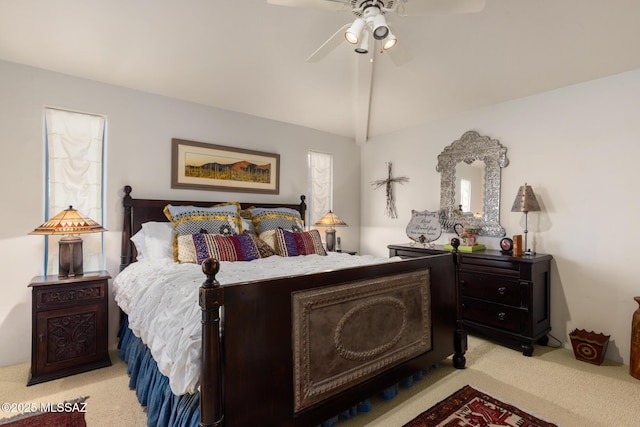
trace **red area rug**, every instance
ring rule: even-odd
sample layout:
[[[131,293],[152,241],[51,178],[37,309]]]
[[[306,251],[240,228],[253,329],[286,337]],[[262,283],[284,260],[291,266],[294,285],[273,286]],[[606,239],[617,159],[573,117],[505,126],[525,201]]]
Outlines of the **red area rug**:
[[[45,405],[43,409],[30,413],[23,413],[7,419],[0,419],[0,427],[86,427],[85,415],[86,409],[85,397],[73,401],[54,404]]]
[[[493,397],[478,391],[467,385],[405,425],[404,427],[490,427],[494,426],[517,427],[558,427],[557,425],[537,418],[511,405],[504,403]]]

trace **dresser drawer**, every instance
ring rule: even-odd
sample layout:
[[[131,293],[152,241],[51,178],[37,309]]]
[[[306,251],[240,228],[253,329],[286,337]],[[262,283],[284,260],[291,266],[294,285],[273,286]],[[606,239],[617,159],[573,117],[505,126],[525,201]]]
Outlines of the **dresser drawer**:
[[[500,277],[501,276],[487,276],[461,271],[459,276],[461,292],[463,297],[467,296],[502,304],[520,307],[523,303],[522,286],[519,281]]]
[[[520,333],[523,317],[527,315],[527,311],[512,307],[466,297],[462,297],[462,320],[474,322],[498,328],[502,330],[516,333]]]
[[[391,247],[390,245],[389,257],[398,256],[404,258],[411,258],[422,257],[432,255],[439,255],[447,252],[442,250],[419,247]]]

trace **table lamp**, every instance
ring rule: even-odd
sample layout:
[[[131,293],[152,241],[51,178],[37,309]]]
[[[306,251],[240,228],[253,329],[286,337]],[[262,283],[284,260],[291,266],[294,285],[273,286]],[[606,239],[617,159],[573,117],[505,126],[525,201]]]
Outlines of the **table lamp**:
[[[335,236],[336,230],[333,228],[336,226],[346,226],[348,225],[335,214],[331,210],[322,217],[319,221],[314,224],[317,226],[329,227],[325,230],[325,234],[326,246],[327,250],[332,252],[335,251]]]
[[[83,264],[82,241],[78,234],[94,233],[108,231],[99,224],[93,220],[81,214],[70,205],[69,208],[59,213],[28,234],[39,235],[65,235],[59,241],[59,268],[58,277],[63,278],[81,276],[83,275]]]
[[[528,229],[527,222],[528,212],[537,211],[541,210],[533,190],[526,182],[524,186],[520,186],[511,210],[513,212],[524,212],[525,216],[524,243],[524,255],[532,255],[535,253],[530,249],[528,248],[527,237]]]

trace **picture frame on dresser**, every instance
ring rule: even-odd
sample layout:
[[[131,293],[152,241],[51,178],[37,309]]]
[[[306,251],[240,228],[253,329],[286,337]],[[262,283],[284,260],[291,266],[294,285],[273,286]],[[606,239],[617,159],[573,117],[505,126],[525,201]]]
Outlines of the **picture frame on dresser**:
[[[274,194],[279,194],[280,155],[278,154],[173,138],[172,143],[171,188],[257,193]]]

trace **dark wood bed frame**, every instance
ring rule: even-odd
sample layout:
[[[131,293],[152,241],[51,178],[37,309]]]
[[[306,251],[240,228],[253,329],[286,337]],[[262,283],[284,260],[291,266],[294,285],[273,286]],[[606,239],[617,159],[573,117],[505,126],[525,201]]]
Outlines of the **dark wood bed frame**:
[[[455,254],[445,254],[369,266],[220,286],[215,277],[220,265],[216,260],[208,259],[202,266],[206,278],[199,292],[199,301],[202,311],[202,350],[200,392],[200,426],[241,426],[252,425],[307,426],[317,425],[423,369],[428,368],[452,355],[454,366],[461,369],[465,366],[466,336],[457,313],[455,277]],[[317,403],[298,411],[294,411],[294,392],[292,382],[294,371],[292,352],[292,293],[365,280],[373,280],[408,272],[422,272],[429,270],[430,281],[431,349],[334,394]],[[217,202],[135,199],[131,197],[132,188],[125,185],[123,198],[124,216],[122,239],[121,270],[136,260],[135,248],[130,239],[146,221],[167,221],[162,209],[168,204],[179,205],[211,206]],[[299,204],[241,203],[243,209],[250,206],[271,207],[288,207],[298,209],[304,218],[306,207],[303,195]],[[224,333],[221,333],[220,307],[224,308]]]

